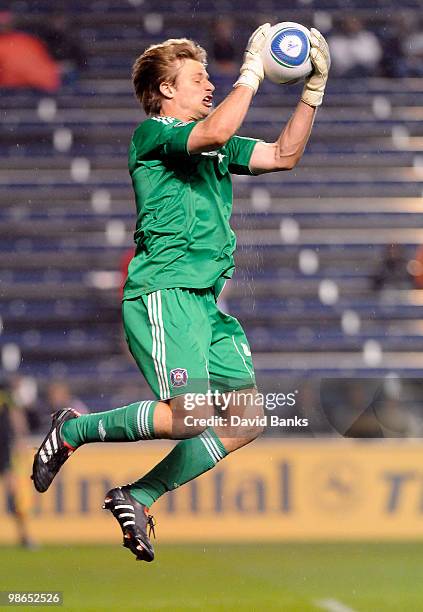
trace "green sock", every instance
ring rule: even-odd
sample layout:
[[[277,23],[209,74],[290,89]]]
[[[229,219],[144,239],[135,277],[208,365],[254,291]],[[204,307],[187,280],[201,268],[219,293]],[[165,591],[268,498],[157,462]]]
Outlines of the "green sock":
[[[62,426],[61,431],[64,441],[74,449],[87,442],[95,442],[134,441],[154,438],[153,415],[157,401],[141,401],[127,406],[104,412],[88,414],[66,421]]]
[[[166,492],[174,489],[204,473],[212,468],[228,454],[224,446],[212,428],[209,428],[201,434],[193,438],[180,441],[165,458],[146,475],[130,485],[130,492],[137,501],[149,507],[162,495]]]

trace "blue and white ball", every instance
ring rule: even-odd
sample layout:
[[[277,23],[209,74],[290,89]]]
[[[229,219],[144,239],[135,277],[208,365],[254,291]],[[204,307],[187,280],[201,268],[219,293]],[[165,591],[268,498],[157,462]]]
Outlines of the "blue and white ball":
[[[300,24],[293,22],[283,22],[275,25],[269,30],[262,54],[265,76],[271,81],[279,84],[296,82],[308,76],[312,71],[313,67],[310,58],[310,38],[311,34],[308,29]]]

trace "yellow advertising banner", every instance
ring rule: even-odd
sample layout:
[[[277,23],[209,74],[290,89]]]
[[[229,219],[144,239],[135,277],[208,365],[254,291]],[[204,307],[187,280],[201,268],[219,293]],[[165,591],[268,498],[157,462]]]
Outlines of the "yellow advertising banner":
[[[275,442],[258,441],[226,458],[213,470],[159,500],[153,507],[160,541],[255,540],[368,539],[411,539],[423,537],[423,442],[388,440],[382,441],[323,440],[307,441],[279,440]],[[109,513],[101,509],[104,494],[110,487],[136,480],[162,458],[172,445],[155,442],[130,444],[94,444],[81,448],[66,464],[48,492],[42,495],[33,492],[28,478],[18,474],[23,499],[30,497],[26,504],[30,518],[31,533],[41,542],[112,542],[120,539],[120,529]],[[8,511],[6,495],[0,496],[0,543],[13,542],[15,535],[12,517]]]

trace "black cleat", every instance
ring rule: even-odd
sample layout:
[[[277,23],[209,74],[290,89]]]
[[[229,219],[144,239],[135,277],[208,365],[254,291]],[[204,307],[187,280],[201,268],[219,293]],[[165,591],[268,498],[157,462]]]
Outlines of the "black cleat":
[[[130,549],[137,559],[149,562],[153,561],[154,557],[154,550],[149,538],[151,532],[155,538],[154,528],[155,524],[153,517],[149,513],[149,508],[135,500],[133,496],[129,493],[128,487],[119,487],[110,490],[106,495],[102,509],[108,509],[118,521],[123,533],[123,546]],[[149,530],[147,535],[147,525]]]
[[[40,492],[45,492],[49,487],[51,483],[63,464],[74,451],[62,438],[60,433],[62,424],[71,419],[77,418],[81,415],[72,408],[67,408],[56,412],[52,416],[52,424],[51,428],[34,457],[32,478],[36,490]]]

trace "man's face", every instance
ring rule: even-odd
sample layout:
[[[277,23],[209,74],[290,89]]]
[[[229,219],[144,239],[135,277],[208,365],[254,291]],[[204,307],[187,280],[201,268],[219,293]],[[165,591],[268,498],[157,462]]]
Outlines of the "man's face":
[[[205,68],[202,63],[191,59],[187,59],[182,61],[178,70],[176,80],[173,87],[172,106],[179,117],[185,120],[198,120],[206,117],[211,111],[213,104],[213,92],[215,88],[209,80],[209,76]]]

